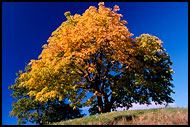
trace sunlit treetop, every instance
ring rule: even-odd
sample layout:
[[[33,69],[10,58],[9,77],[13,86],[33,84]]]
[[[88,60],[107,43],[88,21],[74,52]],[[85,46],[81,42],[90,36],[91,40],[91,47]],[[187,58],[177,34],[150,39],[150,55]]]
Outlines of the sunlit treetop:
[[[32,70],[28,76],[33,76],[36,78],[41,78],[43,70],[47,72],[47,68],[53,67],[52,73],[56,73],[61,67],[69,63],[72,58],[75,57],[75,64],[85,65],[84,59],[90,59],[91,55],[97,53],[102,47],[105,51],[110,49],[115,51],[116,53],[109,56],[113,59],[119,59],[125,63],[125,54],[120,50],[131,50],[130,38],[128,38],[134,34],[130,33],[128,29],[125,25],[127,21],[121,19],[122,15],[117,13],[120,7],[115,6],[113,10],[105,7],[103,2],[99,4],[99,8],[93,7],[95,6],[90,6],[82,15],[76,14],[73,16],[68,12],[64,13],[68,20],[64,22],[52,33],[52,36],[48,40],[48,44],[43,45],[43,50],[39,57],[39,60],[33,60],[28,64],[33,66],[31,66]],[[33,87],[38,87],[46,84],[46,80],[36,83],[33,78],[29,78],[31,79],[24,83],[25,85]],[[94,64],[90,64],[90,69],[88,64],[84,67],[88,68],[92,71],[95,71]],[[105,43],[109,41],[109,44]]]

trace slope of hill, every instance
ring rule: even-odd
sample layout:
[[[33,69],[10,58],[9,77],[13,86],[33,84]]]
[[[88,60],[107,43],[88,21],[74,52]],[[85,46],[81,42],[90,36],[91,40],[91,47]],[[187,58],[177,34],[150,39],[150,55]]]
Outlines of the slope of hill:
[[[156,108],[158,109],[154,109],[136,110],[120,111],[116,111],[108,113],[104,113],[99,115],[93,115],[86,117],[73,119],[71,120],[64,121],[53,123],[53,125],[188,125],[188,108]]]

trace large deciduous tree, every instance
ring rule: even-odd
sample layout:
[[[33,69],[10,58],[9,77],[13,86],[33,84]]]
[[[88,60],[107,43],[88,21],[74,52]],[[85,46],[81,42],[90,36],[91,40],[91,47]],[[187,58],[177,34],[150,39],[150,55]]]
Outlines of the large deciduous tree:
[[[171,103],[174,101],[171,97],[171,93],[174,93],[171,82],[173,72],[171,68],[172,63],[168,55],[162,45],[162,41],[157,37],[147,34],[143,34],[138,37],[132,38],[133,34],[126,28],[127,21],[121,19],[122,15],[117,13],[119,7],[115,5],[113,10],[105,7],[103,2],[101,2],[98,9],[91,5],[82,15],[76,14],[72,16],[69,11],[65,13],[67,20],[61,24],[48,40],[48,44],[43,45],[43,51],[39,56],[38,60],[32,60],[29,64],[32,69],[29,73],[22,73],[20,77],[21,82],[19,87],[25,87],[30,89],[29,96],[34,96],[37,101],[45,102],[49,99],[59,98],[60,100],[68,98],[74,108],[78,106],[95,106],[99,113],[108,112],[120,106],[131,107],[133,103],[145,104],[149,105],[151,101],[157,102],[159,105],[166,101],[166,104]],[[95,93],[90,97],[86,96],[87,92]],[[86,98],[89,100],[83,102],[81,101]]]

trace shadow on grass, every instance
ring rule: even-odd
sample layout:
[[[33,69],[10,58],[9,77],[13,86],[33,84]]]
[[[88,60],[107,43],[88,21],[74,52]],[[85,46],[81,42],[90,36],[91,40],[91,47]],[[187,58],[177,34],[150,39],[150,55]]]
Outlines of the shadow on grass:
[[[105,123],[102,124],[105,125],[117,125],[127,123],[125,122],[129,123],[132,122],[133,119],[139,116],[135,115],[125,115],[123,116],[119,116],[114,118],[113,120],[105,122]],[[125,123],[123,123],[123,122],[124,122]]]
[[[114,121],[121,121],[119,120],[125,119],[127,121],[131,121],[132,119],[138,117],[135,115],[128,115],[126,116],[122,116],[116,117],[115,116]]]
[[[137,112],[132,115],[123,115],[113,118],[115,119],[111,122],[107,124],[111,124],[114,125],[117,124],[115,125],[120,124],[126,124],[126,123],[130,125],[135,118],[139,117],[139,115],[141,115],[145,113],[145,112],[140,111],[138,112]]]

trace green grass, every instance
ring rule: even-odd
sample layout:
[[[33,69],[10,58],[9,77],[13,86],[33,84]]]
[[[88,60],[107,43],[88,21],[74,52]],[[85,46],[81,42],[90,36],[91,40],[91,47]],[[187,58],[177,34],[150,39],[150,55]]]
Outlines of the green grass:
[[[108,113],[104,113],[99,115],[93,115],[86,117],[73,119],[71,120],[63,121],[54,123],[51,125],[187,125],[188,123],[188,109],[182,108],[160,108],[158,109],[152,109],[136,110],[120,111],[116,111]]]

